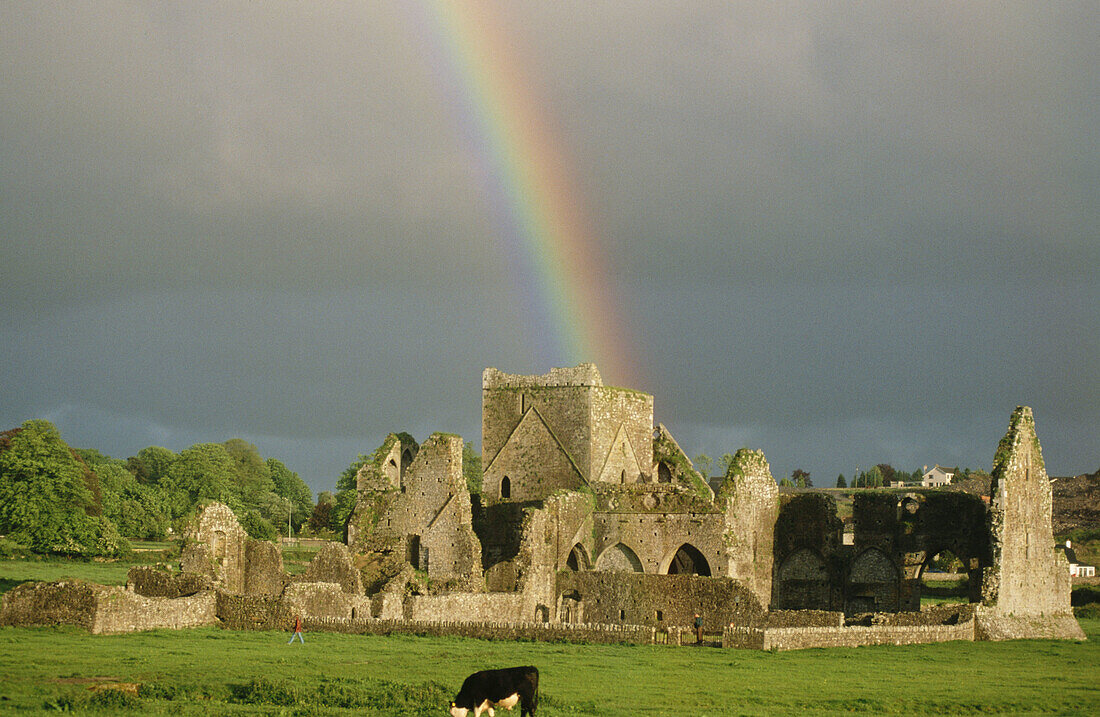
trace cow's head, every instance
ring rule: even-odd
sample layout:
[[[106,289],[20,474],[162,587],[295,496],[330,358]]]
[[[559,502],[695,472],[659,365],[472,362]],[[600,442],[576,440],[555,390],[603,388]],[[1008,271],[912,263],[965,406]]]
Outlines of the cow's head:
[[[470,709],[463,707],[458,707],[455,702],[451,702],[449,712],[452,717],[466,717]]]

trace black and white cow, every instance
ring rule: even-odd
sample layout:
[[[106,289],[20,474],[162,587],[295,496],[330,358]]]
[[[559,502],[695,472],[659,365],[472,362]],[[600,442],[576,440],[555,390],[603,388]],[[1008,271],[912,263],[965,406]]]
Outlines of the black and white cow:
[[[494,717],[494,707],[500,707],[510,710],[518,703],[521,707],[521,717],[535,714],[538,702],[538,669],[532,666],[479,671],[466,678],[450,707],[451,717],[481,717],[482,713],[487,713],[489,717]]]

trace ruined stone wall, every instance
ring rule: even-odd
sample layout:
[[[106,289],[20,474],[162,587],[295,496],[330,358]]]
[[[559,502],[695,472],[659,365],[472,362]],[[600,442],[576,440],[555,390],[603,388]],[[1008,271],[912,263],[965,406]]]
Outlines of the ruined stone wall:
[[[355,595],[363,595],[363,588],[360,573],[353,563],[351,555],[347,547],[341,543],[329,542],[322,547],[310,562],[305,571],[290,578],[288,582],[299,583],[328,583],[337,584],[344,593]]]
[[[216,615],[223,627],[236,630],[283,630],[293,627],[294,616],[286,608],[280,597],[268,595],[249,595],[233,594],[219,590],[216,594]]]
[[[277,595],[282,593],[288,579],[284,571],[281,551],[274,543],[248,538],[245,543],[244,592],[248,594],[262,594]]]
[[[717,501],[724,510],[724,526],[723,539],[726,549],[725,569],[719,573],[745,582],[763,604],[767,605],[771,602],[772,589],[775,524],[778,516],[778,487],[770,471],[770,467],[762,451],[740,449],[736,453],[719,490]]]
[[[185,571],[206,574],[212,569],[215,582],[230,592],[244,592],[246,587],[245,569],[247,533],[240,525],[232,510],[224,504],[215,501],[204,508],[186,536],[191,543],[185,547],[180,559]],[[204,546],[205,551],[194,544]],[[210,566],[204,565],[202,561],[207,561]]]
[[[621,563],[620,554],[627,551],[637,557],[641,573],[662,574],[669,572],[671,562],[679,549],[687,545],[699,551],[706,562],[707,570],[699,573],[720,576],[724,576],[728,565],[726,550],[724,515],[710,506],[695,505],[693,497],[682,494],[652,491],[613,494],[599,493],[600,503],[606,500],[607,510],[597,510],[592,516],[593,533],[590,548],[594,570],[610,570],[631,569]],[[646,507],[652,501],[653,508]]]
[[[861,491],[853,499],[854,546],[846,586],[846,612],[920,610],[921,574],[933,557],[943,551],[950,551],[962,561],[969,577],[970,599],[976,602],[980,597],[983,568],[989,564],[988,531],[985,505],[979,498],[962,492],[928,491]]]
[[[145,597],[119,587],[104,587],[98,592],[97,606],[90,632],[94,634],[123,633],[157,629],[178,629],[213,625],[217,623],[215,593],[211,590],[187,597],[171,598]]]
[[[380,494],[381,502],[374,501],[379,495],[367,490],[360,496],[359,505],[370,504],[373,516],[359,523],[356,545],[403,551],[404,560],[433,579],[465,581],[469,586],[482,585],[480,545],[473,531],[470,497],[462,471],[462,441],[461,437],[436,433],[422,445],[403,478],[404,491],[386,491]]]
[[[559,624],[535,622],[516,622],[496,621],[488,622],[383,620],[369,619],[305,619],[303,624],[307,630],[379,635],[406,634],[433,636],[459,636],[485,640],[571,642],[590,644],[628,644],[637,645],[654,644],[658,633],[655,628],[633,625]]]
[[[589,400],[591,434],[590,461],[587,471],[590,481],[621,484],[652,481],[653,451],[653,396],[621,388],[601,387],[591,389]]]
[[[691,461],[664,425],[660,423],[654,433],[652,445],[654,463],[651,478],[652,482],[677,484],[692,490],[698,497],[707,502],[714,502],[714,492],[701,474],[696,471]]]
[[[97,592],[101,586],[81,580],[63,580],[50,583],[45,582],[27,583],[19,585],[5,593],[0,611],[0,625],[11,626],[33,626],[72,625],[91,631],[97,607]]]
[[[843,608],[843,587],[844,561],[841,550],[842,523],[837,516],[836,502],[831,496],[813,493],[782,495],[774,535],[774,562],[771,606],[775,609],[796,609],[839,610]]]
[[[1052,496],[1031,409],[1020,406],[1012,415],[1008,431],[998,447],[992,474],[991,526],[993,559],[993,577],[986,594],[986,604],[996,604],[1002,612],[1019,615],[1069,612],[1070,581],[1066,562],[1054,549],[1052,530]]]
[[[72,625],[94,633],[116,633],[155,629],[176,629],[215,624],[215,599],[212,590],[187,597],[173,598],[146,597],[118,586],[104,586],[78,580],[67,580],[50,583],[29,583],[18,586],[4,595],[0,619],[0,625],[27,626]]]
[[[456,593],[443,595],[423,596],[410,596],[405,599],[403,616],[407,620],[418,621],[509,622],[535,621],[534,615],[525,614],[524,605],[524,596],[519,593]]]
[[[984,572],[983,593],[982,630],[993,639],[1008,637],[1045,637],[1082,638],[1083,632],[1072,616],[1070,601],[1071,584],[1065,556],[1055,551],[1052,530],[1052,494],[1030,407],[1018,406],[1012,415],[1008,431],[1000,443],[994,458],[990,518],[992,565]]]
[[[509,434],[507,442],[490,462],[486,463],[482,480],[482,498],[488,502],[501,500],[524,501],[539,500],[558,490],[579,488],[585,485],[582,465],[576,462],[576,456],[565,447],[539,409],[529,409]]]
[[[775,628],[727,627],[723,633],[722,647],[781,651],[799,649],[831,647],[852,647],[890,644],[895,645],[918,644],[952,641],[973,641],[975,632],[974,621],[952,625],[920,626],[906,626],[798,627]]]
[[[576,622],[644,625],[653,627],[692,626],[695,613],[702,615],[705,630],[716,631],[732,623],[742,625],[759,623],[764,617],[764,609],[751,591],[738,581],[721,578],[707,578],[691,575],[656,575],[596,572],[565,572],[557,574],[558,614]]]
[[[583,364],[571,369],[553,369],[550,373],[539,376],[510,375],[490,368],[483,372],[482,427],[482,458],[486,473],[482,494],[495,499],[500,496],[499,483],[505,475],[522,486],[536,469],[545,481],[564,487],[573,487],[590,479],[591,453],[591,390],[604,384],[593,364]],[[531,412],[538,413],[538,423],[545,423],[553,440],[535,426],[530,426],[527,431],[546,441],[548,449],[563,449],[573,464],[557,462],[555,467],[561,476],[545,468],[523,463],[521,459],[528,456],[500,456],[503,460],[498,463],[498,456],[525,416],[530,424],[535,422]],[[579,472],[579,481],[571,473],[574,464]]]
[[[128,570],[126,588],[141,596],[173,598],[189,596],[207,590],[214,589],[211,578],[193,573],[175,572],[167,566],[134,565]]]

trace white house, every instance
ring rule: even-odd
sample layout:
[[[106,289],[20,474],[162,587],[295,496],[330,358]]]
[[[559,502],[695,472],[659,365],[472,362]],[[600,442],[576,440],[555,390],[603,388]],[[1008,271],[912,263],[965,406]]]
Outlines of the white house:
[[[930,471],[925,465],[921,483],[921,487],[940,487],[948,485],[951,481],[954,475],[953,471],[943,468],[936,464]]]
[[[1067,540],[1064,547],[1058,546],[1056,548],[1064,550],[1069,565],[1070,577],[1095,577],[1096,573],[1095,566],[1078,563],[1077,558],[1071,544],[1071,541]]]

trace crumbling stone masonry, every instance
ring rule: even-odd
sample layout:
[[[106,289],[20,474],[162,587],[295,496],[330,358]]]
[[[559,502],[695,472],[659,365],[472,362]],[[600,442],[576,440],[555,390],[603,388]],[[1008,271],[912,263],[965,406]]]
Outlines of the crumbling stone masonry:
[[[979,631],[988,639],[1039,637],[1085,638],[1072,614],[1070,603],[1071,585],[1066,558],[1054,549],[1052,530],[1052,495],[1040,444],[1035,431],[1033,414],[1029,407],[1019,406],[1012,415],[1008,431],[998,446],[993,465],[990,522],[992,565],[986,570],[982,588],[982,608],[978,613]]]
[[[462,470],[462,438],[436,432],[418,449],[410,440],[393,433],[374,455],[383,459],[364,466],[357,481],[361,487],[356,507],[349,521],[348,536],[352,550],[398,557],[396,573],[404,563],[425,573],[430,580],[451,582],[455,588],[484,590],[481,568],[481,546],[473,530],[470,497]],[[399,482],[376,479],[393,461],[392,456],[399,451],[403,455],[415,455],[403,473],[396,474]]]
[[[42,582],[19,585],[4,595],[0,618],[0,625],[36,626],[71,625],[83,628],[94,634],[130,632],[139,630],[188,628],[216,624],[215,593],[209,590],[185,597],[171,598],[146,597],[117,586],[105,586],[78,580],[67,580],[50,583]]]

